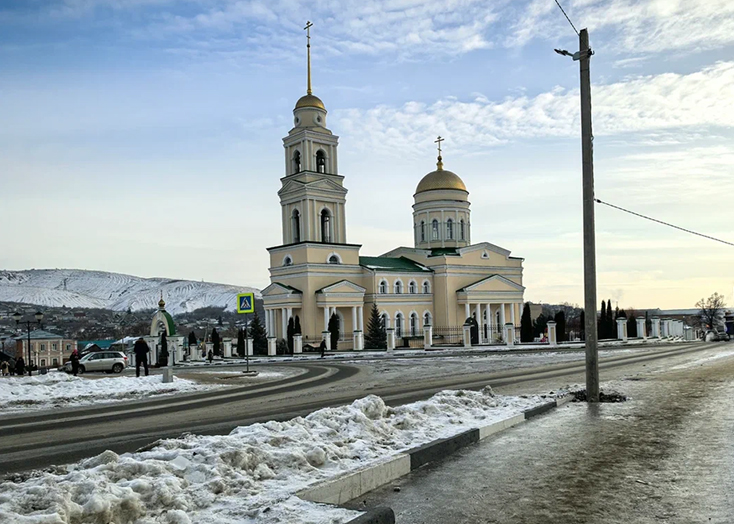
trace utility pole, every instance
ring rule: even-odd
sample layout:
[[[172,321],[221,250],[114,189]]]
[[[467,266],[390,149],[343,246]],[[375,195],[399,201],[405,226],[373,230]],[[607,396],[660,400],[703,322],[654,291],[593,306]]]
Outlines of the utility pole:
[[[593,172],[593,142],[591,108],[590,64],[592,52],[589,46],[589,38],[587,29],[581,29],[579,36],[580,85],[583,175],[583,235],[586,345],[585,349],[586,363],[586,389],[588,402],[599,402],[598,338],[596,322],[597,293],[595,243],[594,177]]]

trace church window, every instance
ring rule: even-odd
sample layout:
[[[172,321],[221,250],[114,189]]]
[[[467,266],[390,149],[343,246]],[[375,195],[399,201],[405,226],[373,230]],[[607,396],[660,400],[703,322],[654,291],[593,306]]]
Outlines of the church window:
[[[394,285],[394,290],[395,294],[401,294],[403,290],[403,285],[401,281],[399,280],[397,280]]]
[[[398,312],[395,317],[395,336],[398,337],[402,336],[402,331],[404,327],[404,321],[403,314],[399,312]]]
[[[463,219],[460,222],[460,238],[461,240],[465,240],[465,223]]]
[[[322,173],[326,173],[326,156],[323,150],[319,150],[316,154],[316,162],[317,172]]]
[[[380,318],[381,320],[382,328],[386,328],[385,329],[390,327],[390,321],[389,316],[387,313],[383,313]]]
[[[424,294],[430,294],[430,284],[428,280],[425,280],[422,285]]]
[[[410,335],[412,336],[416,336],[418,331],[418,322],[419,322],[417,313],[413,312],[410,316]]]
[[[428,326],[431,325],[431,316],[430,312],[426,312],[424,315],[423,320],[423,324],[424,326]]]
[[[340,260],[338,256],[334,254],[329,257],[328,262],[330,264],[340,264]]]
[[[331,242],[331,218],[329,210],[325,209],[321,211],[321,242]]]
[[[409,283],[408,289],[410,294],[416,294],[417,292],[417,284],[415,281],[411,280]]]
[[[284,258],[283,262],[283,266],[291,266],[293,263],[292,259],[290,255],[288,255]]]
[[[446,238],[450,240],[453,240],[454,236],[453,225],[453,220],[449,218],[446,223],[446,230],[447,228],[446,234],[447,232]]]
[[[423,221],[421,221],[420,226],[420,242],[425,242],[425,222]]]
[[[300,214],[297,209],[293,211],[292,217],[292,221],[293,243],[300,243]]]
[[[388,292],[388,285],[387,281],[383,280],[381,280],[379,286],[379,293],[382,294],[387,294]]]
[[[301,172],[301,156],[300,151],[296,150],[293,156],[293,173],[297,173]]]
[[[440,238],[439,224],[437,219],[432,220],[432,240],[439,240]]]

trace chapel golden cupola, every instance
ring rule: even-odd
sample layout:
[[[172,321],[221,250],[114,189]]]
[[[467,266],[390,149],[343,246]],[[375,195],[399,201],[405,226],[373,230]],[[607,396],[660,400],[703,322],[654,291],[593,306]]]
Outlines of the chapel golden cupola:
[[[441,143],[445,140],[439,136],[436,141],[438,145],[437,169],[425,175],[418,184],[414,196],[414,239],[415,247],[427,249],[464,247],[470,245],[470,203],[468,199],[468,192],[464,183],[458,175],[443,168]]]

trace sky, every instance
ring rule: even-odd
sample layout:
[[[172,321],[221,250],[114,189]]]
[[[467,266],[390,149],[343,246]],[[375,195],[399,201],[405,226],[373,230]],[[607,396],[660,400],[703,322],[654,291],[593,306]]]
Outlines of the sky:
[[[489,241],[524,259],[525,300],[583,304],[579,64],[552,49],[578,50],[578,37],[553,0],[308,0],[3,0],[0,4],[0,230],[0,269],[77,268],[265,287],[269,282],[267,248],[282,242],[278,191],[285,164],[282,142],[292,124],[292,107],[306,89],[305,21],[312,21],[313,89],[328,109],[328,127],[340,137],[339,170],[347,190],[347,242],[363,244],[361,255],[380,255],[399,245],[412,246],[412,195],[421,177],[435,168],[435,137],[442,135],[444,166],[462,177],[470,193],[473,241]],[[576,28],[588,27],[594,55],[591,64],[596,197],[613,204],[733,242],[731,205],[734,159],[734,3],[726,0],[563,0],[562,4]],[[686,308],[718,291],[734,306],[734,248],[596,205],[598,296],[628,308]]]

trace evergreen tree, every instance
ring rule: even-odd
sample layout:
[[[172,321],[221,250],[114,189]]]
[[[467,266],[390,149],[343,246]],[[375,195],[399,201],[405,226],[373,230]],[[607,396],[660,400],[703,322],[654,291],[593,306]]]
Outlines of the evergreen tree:
[[[554,321],[556,322],[556,334],[557,342],[562,342],[566,340],[566,320],[564,311],[561,310],[556,313],[554,317]]]
[[[533,334],[533,326],[531,317],[530,304],[525,302],[521,318],[521,342],[533,342],[534,339]]]
[[[237,343],[238,355],[241,357],[245,356],[246,347],[245,338],[245,328],[239,328],[238,331],[238,338]]]
[[[259,355],[267,355],[267,334],[265,328],[262,323],[256,310],[254,313],[253,318],[250,324],[249,336],[253,339],[253,353]]]
[[[223,326],[223,320],[221,314],[218,318],[218,324],[220,327]]]
[[[627,328],[628,336],[632,338],[634,338],[638,337],[636,317],[632,315],[630,315],[627,321]]]
[[[195,347],[197,344],[197,338],[194,331],[191,331],[189,334],[188,339],[190,348],[191,347]]]
[[[582,341],[586,339],[585,332],[586,327],[585,322],[585,311],[581,309],[580,318],[580,328],[579,337]]]
[[[331,344],[331,350],[336,352],[340,333],[339,329],[340,327],[339,317],[334,313],[330,318],[328,324],[328,331],[330,332]]]
[[[167,339],[166,334],[164,331],[161,336],[160,344],[159,361],[159,366],[167,366],[169,357],[167,345]]]
[[[215,327],[212,331],[211,339],[213,346],[213,355],[216,356],[220,356],[220,339],[219,334],[216,330]]]
[[[607,324],[606,303],[602,300],[601,309],[601,313],[600,318],[598,322],[598,339],[607,339]]]
[[[534,337],[541,337],[545,334],[549,318],[542,314],[534,321],[533,332]]]
[[[293,353],[294,349],[294,344],[295,324],[292,316],[288,321],[287,330],[287,347],[289,353]]]
[[[373,302],[365,336],[365,349],[387,349],[387,340],[385,327],[379,314],[376,304]]]
[[[611,301],[612,300],[608,299],[607,304],[607,338],[613,339],[616,338],[616,325],[611,306]]]
[[[650,319],[649,318],[649,314],[647,310],[645,313],[645,320],[646,332],[648,336],[650,336],[652,329],[652,324]]]
[[[294,330],[294,334],[302,334],[302,333],[299,315],[295,317]]]

